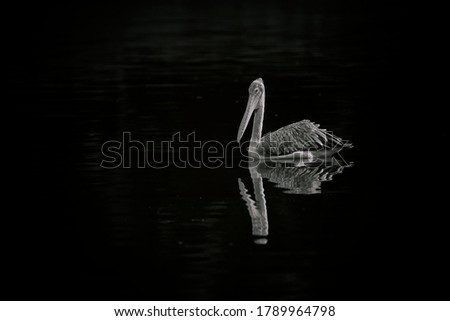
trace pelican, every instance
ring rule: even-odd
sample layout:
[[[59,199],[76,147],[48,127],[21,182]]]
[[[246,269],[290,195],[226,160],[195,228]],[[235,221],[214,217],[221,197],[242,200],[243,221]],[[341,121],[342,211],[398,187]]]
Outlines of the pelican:
[[[307,120],[303,120],[286,126],[262,136],[262,131],[265,103],[265,88],[262,78],[258,78],[252,82],[249,88],[249,96],[246,109],[239,128],[236,141],[240,142],[252,115],[255,111],[252,133],[249,150],[257,153],[252,155],[258,158],[268,158],[275,161],[280,160],[286,160],[306,157],[309,160],[323,156],[328,157],[338,152],[345,147],[352,147],[352,145],[324,129],[320,129],[319,125]]]

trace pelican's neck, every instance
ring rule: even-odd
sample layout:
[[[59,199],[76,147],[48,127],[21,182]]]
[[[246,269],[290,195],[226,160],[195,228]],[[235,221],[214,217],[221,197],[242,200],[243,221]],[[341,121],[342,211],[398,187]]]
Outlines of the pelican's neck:
[[[254,147],[254,148],[260,143],[262,135],[263,120],[264,116],[265,98],[265,92],[263,92],[261,96],[260,100],[258,104],[258,108],[256,111],[254,119],[253,124],[252,134],[250,142],[250,147]]]

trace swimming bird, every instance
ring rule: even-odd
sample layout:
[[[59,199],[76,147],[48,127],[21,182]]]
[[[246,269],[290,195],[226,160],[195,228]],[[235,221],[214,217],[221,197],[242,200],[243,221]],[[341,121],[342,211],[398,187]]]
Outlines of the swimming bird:
[[[319,125],[307,120],[303,120],[286,126],[262,136],[262,131],[265,103],[265,87],[262,78],[258,78],[252,82],[249,88],[249,96],[246,109],[239,128],[236,141],[240,142],[247,126],[253,113],[255,113],[253,124],[252,136],[250,142],[249,151],[257,153],[252,155],[261,158],[269,158],[272,160],[286,160],[300,157],[301,158],[307,157],[309,160],[323,156],[328,157],[340,151],[345,147],[352,147],[352,145],[324,129],[319,128]]]

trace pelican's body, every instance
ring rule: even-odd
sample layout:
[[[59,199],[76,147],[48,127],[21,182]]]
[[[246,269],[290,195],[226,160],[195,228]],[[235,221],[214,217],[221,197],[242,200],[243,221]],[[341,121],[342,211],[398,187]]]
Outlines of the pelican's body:
[[[330,156],[345,147],[351,147],[351,145],[324,129],[320,129],[319,126],[308,120],[303,120],[286,126],[262,136],[262,128],[265,104],[265,89],[262,78],[258,78],[249,86],[249,97],[245,113],[240,125],[238,133],[237,140],[240,141],[252,115],[255,111],[252,134],[250,142],[250,150],[255,152],[258,157],[283,160],[297,157],[306,157],[309,159],[320,156]]]

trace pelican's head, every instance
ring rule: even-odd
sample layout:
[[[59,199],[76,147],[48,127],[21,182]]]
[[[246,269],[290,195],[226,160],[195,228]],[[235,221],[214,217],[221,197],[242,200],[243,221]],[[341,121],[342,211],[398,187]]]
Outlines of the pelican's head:
[[[264,84],[262,78],[257,78],[259,79],[254,80],[249,87],[249,96],[245,113],[243,117],[239,128],[237,137],[237,141],[240,141],[248,125],[250,119],[254,111],[263,107],[264,105],[264,97],[265,89]]]

